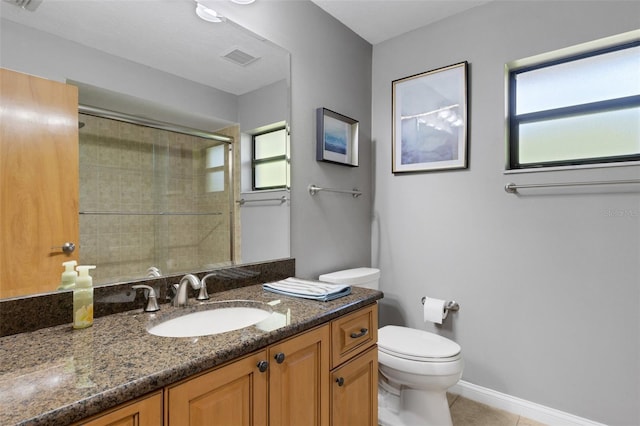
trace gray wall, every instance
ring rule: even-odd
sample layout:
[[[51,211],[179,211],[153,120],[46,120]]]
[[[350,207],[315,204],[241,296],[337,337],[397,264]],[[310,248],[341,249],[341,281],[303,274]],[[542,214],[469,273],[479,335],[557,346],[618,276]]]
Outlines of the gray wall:
[[[246,7],[230,4],[212,3],[216,10],[236,22],[290,51],[292,64],[291,173],[291,253],[296,259],[296,274],[301,277],[316,278],[319,274],[340,268],[366,265],[370,264],[372,191],[371,125],[371,46],[309,1],[261,1]],[[360,167],[354,168],[315,161],[315,109],[325,107],[360,121]],[[357,199],[345,194],[321,193],[312,197],[307,191],[307,186],[312,183],[319,186],[344,189],[359,188],[365,194]]]
[[[289,121],[290,100],[289,91],[289,81],[283,80],[257,90],[238,96],[238,120],[241,124],[241,132],[252,132],[261,127],[272,125],[279,122]]]
[[[640,28],[640,2],[508,2],[496,1],[373,47],[372,132],[375,162],[375,193],[372,260],[382,271],[383,306],[381,320],[437,332],[461,343],[466,364],[463,380],[593,420],[616,425],[640,425],[640,195],[638,186],[630,187],[527,191],[518,196],[508,194],[502,189],[507,182],[528,183],[640,178],[640,167],[629,167],[504,175],[504,64],[510,61]],[[470,62],[470,166],[468,170],[393,176],[391,172],[391,84],[392,80],[466,60]],[[439,328],[421,322],[421,296],[459,300],[462,309]]]
[[[290,198],[287,190],[259,192],[252,191],[252,136],[259,128],[289,121],[290,99],[288,81],[283,80],[238,97],[239,119],[242,127],[241,144],[241,198],[247,200],[277,199],[283,197]],[[272,259],[290,257],[290,202],[270,201],[247,203],[240,207],[241,246],[239,262],[248,263]]]

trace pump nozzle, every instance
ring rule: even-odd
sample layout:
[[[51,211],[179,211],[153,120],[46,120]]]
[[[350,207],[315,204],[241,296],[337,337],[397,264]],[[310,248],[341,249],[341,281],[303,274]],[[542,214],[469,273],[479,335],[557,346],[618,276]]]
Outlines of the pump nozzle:
[[[74,268],[77,264],[78,261],[72,260],[61,263],[65,269],[65,270],[62,274],[61,278],[61,282],[58,288],[60,290],[64,290],[69,289],[74,287],[76,280],[78,274],[77,273]]]
[[[78,272],[80,277],[85,277],[89,276],[88,270],[94,269],[97,267],[94,265],[80,265],[82,266],[77,266],[76,269]]]
[[[92,278],[89,274],[89,270],[97,268],[95,265],[82,265],[75,267],[79,275],[76,281],[76,288],[87,288],[92,287]]]
[[[62,264],[65,268],[65,272],[74,272],[74,269],[77,264],[77,261],[73,260],[71,261],[67,261],[62,263]]]

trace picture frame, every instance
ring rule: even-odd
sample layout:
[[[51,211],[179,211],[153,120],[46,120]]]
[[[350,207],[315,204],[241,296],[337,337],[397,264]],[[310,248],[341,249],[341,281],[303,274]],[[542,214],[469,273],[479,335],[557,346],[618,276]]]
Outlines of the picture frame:
[[[392,173],[423,172],[456,169],[464,169],[468,167],[468,107],[467,96],[468,62],[464,61],[455,64],[392,81]]]
[[[359,122],[353,119],[325,108],[320,107],[316,111],[317,133],[317,140],[316,161],[328,162],[353,167],[359,167],[358,144]]]

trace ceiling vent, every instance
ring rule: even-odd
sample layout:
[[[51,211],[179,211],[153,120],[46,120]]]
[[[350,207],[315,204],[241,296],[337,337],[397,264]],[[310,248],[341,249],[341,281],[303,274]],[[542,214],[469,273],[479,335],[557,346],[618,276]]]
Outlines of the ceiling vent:
[[[41,4],[43,0],[3,0],[5,1],[27,10],[31,11],[35,11],[40,4]]]
[[[255,57],[239,49],[235,48],[222,56],[224,58],[238,65],[242,66],[246,66],[254,62],[260,58]]]

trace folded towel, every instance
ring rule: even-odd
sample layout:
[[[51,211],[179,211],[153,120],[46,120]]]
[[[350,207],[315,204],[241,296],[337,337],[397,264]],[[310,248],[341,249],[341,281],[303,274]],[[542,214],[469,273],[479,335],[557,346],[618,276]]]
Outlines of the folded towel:
[[[262,284],[264,290],[288,296],[305,298],[314,300],[327,301],[333,300],[347,295],[351,293],[351,286],[347,285],[337,285],[316,281],[304,280],[292,277],[280,281]]]

